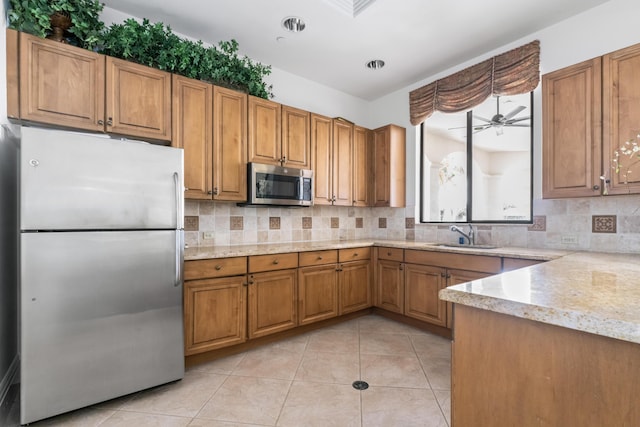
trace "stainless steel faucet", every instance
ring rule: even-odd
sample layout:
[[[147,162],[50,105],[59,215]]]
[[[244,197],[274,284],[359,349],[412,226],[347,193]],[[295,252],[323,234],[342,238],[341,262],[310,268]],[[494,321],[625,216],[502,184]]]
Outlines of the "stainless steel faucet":
[[[456,232],[460,234],[465,238],[468,240],[469,245],[475,245],[475,234],[473,226],[469,223],[469,229],[468,233],[463,232],[461,228],[455,225],[451,225],[449,229],[450,229],[450,231]]]

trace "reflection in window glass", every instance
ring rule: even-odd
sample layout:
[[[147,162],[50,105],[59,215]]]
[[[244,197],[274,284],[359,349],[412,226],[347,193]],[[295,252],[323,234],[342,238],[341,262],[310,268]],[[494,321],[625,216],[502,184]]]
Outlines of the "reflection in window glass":
[[[531,130],[532,94],[504,97],[491,97],[469,112],[446,114],[437,112],[424,123],[422,130],[422,174],[421,221],[426,222],[531,222],[532,179],[531,160],[532,135]],[[471,185],[471,192],[466,191]]]

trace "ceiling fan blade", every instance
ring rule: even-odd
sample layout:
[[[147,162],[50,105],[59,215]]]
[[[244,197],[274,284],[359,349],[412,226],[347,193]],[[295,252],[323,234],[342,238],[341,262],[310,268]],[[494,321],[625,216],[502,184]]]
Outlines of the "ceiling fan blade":
[[[447,128],[447,130],[465,129],[468,126],[459,126],[461,127],[457,127]]]
[[[484,125],[473,126],[473,128],[475,131],[479,131],[491,128],[493,126],[490,124],[482,124]]]
[[[525,116],[527,117],[522,117],[508,120],[504,123],[506,124],[509,124],[518,122],[531,119],[530,118],[530,116]]]
[[[515,116],[527,107],[524,106],[519,106],[504,116],[505,119],[508,120]]]
[[[516,124],[508,123],[503,126],[514,127],[531,127],[530,125],[526,124]]]
[[[492,121],[488,119],[475,115],[473,117],[476,119],[489,123],[492,123]]]

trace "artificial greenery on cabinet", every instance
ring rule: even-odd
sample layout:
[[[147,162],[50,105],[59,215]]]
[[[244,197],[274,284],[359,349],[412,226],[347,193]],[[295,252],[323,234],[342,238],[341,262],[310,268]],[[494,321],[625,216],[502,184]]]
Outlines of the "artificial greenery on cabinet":
[[[178,37],[169,27],[160,22],[151,24],[147,18],[139,22],[130,18],[119,24],[114,24],[106,30],[103,36],[101,52],[111,56],[135,62],[188,77],[208,81],[220,85],[247,91],[249,94],[268,99],[271,95],[271,86],[267,86],[262,79],[269,74],[272,68],[238,55],[238,44],[235,40],[219,42],[218,47],[212,46],[206,47],[201,40],[196,42]]]
[[[100,42],[105,26],[100,19],[100,14],[105,6],[97,0],[10,0],[10,10],[8,11],[9,27],[24,32],[44,38],[50,35],[52,31],[50,19],[54,13],[61,13],[70,17],[72,26],[68,29],[69,37],[68,42],[93,51]]]
[[[45,38],[52,33],[50,18],[55,12],[67,13],[71,19],[72,25],[67,32],[71,35],[67,41],[84,48],[188,77],[211,82],[215,84],[245,91],[251,95],[267,99],[273,96],[272,87],[264,82],[264,77],[270,74],[271,67],[253,61],[249,58],[238,55],[238,44],[235,40],[221,41],[217,46],[205,46],[203,42],[184,39],[173,33],[169,26],[165,26],[162,22],[152,23],[146,18],[140,22],[130,18],[119,24],[114,24],[107,28],[99,18],[104,5],[97,0],[10,0],[9,27]]]

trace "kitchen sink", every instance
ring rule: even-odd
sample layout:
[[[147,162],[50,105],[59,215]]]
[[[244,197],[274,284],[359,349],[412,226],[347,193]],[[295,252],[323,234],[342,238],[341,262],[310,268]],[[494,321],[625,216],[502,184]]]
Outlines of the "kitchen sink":
[[[497,246],[481,244],[477,244],[471,245],[467,244],[447,243],[439,243],[434,245],[434,246],[445,247],[461,249],[497,249]]]

